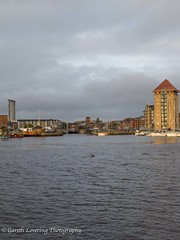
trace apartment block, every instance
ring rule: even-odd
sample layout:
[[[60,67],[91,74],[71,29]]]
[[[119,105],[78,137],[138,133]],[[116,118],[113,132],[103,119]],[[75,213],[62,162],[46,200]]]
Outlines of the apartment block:
[[[44,129],[49,127],[53,129],[60,129],[62,126],[62,122],[60,120],[56,119],[20,119],[16,121],[18,122],[18,128],[31,128],[35,127],[40,126]]]
[[[124,120],[120,121],[119,128],[119,130],[124,131],[132,131],[142,129],[144,128],[144,118],[142,115],[141,117],[129,118],[125,118]]]
[[[154,105],[147,105],[145,106],[144,115],[144,128],[150,130],[152,130],[154,127]]]
[[[155,88],[153,92],[154,94],[154,129],[157,130],[161,130],[165,129],[174,130],[178,128],[179,128],[179,122],[178,103],[178,96],[179,90],[176,89],[169,81],[170,80],[165,79],[159,86]]]

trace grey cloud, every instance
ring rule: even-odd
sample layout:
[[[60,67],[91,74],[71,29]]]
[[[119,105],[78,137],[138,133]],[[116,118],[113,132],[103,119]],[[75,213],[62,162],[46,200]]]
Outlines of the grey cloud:
[[[180,70],[178,65],[179,61],[180,45],[179,23],[180,19],[178,10],[180,5],[179,1],[160,0],[156,1],[132,0],[123,1],[115,0],[94,0],[90,1],[78,0],[39,0],[11,0],[0,2],[0,77],[2,93],[1,98],[0,113],[5,113],[7,109],[7,99],[11,98],[17,100],[17,115],[22,118],[35,117],[39,108],[43,117],[55,117],[72,120],[90,115],[94,117],[98,116],[107,119],[117,119],[133,115],[142,115],[143,108],[147,101],[153,102],[152,90],[167,77],[177,88],[180,88],[179,81]]]

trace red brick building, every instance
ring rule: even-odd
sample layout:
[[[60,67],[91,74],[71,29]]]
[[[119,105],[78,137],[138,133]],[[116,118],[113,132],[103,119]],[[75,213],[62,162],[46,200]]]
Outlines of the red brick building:
[[[144,128],[144,117],[138,117],[134,118],[127,118],[121,121],[119,126],[119,130],[126,131],[130,131],[142,129]]]
[[[91,122],[91,120],[89,116],[87,116],[86,119],[86,126],[90,126]]]
[[[8,123],[8,116],[6,115],[0,115],[0,127],[4,126],[7,127]]]

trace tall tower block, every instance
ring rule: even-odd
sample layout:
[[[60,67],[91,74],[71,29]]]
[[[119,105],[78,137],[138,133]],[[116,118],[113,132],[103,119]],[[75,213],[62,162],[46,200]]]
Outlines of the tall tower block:
[[[178,94],[179,90],[177,90],[166,78],[158,87],[154,89],[153,94],[154,92],[154,129],[157,130],[169,129],[174,130],[178,128],[179,126],[178,107]]]
[[[15,122],[16,120],[16,116],[15,105],[16,101],[8,99],[8,121],[11,122]]]

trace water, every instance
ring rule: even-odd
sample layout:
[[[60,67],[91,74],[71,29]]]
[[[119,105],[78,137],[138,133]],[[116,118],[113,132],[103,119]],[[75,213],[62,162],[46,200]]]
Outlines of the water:
[[[127,136],[114,136],[102,137],[78,135],[67,135],[62,137],[36,138],[11,139],[7,141],[0,141],[0,219],[0,239],[11,239],[15,240],[26,239],[44,240],[49,239],[117,240],[180,240],[180,160],[179,156],[180,138],[158,138]]]

